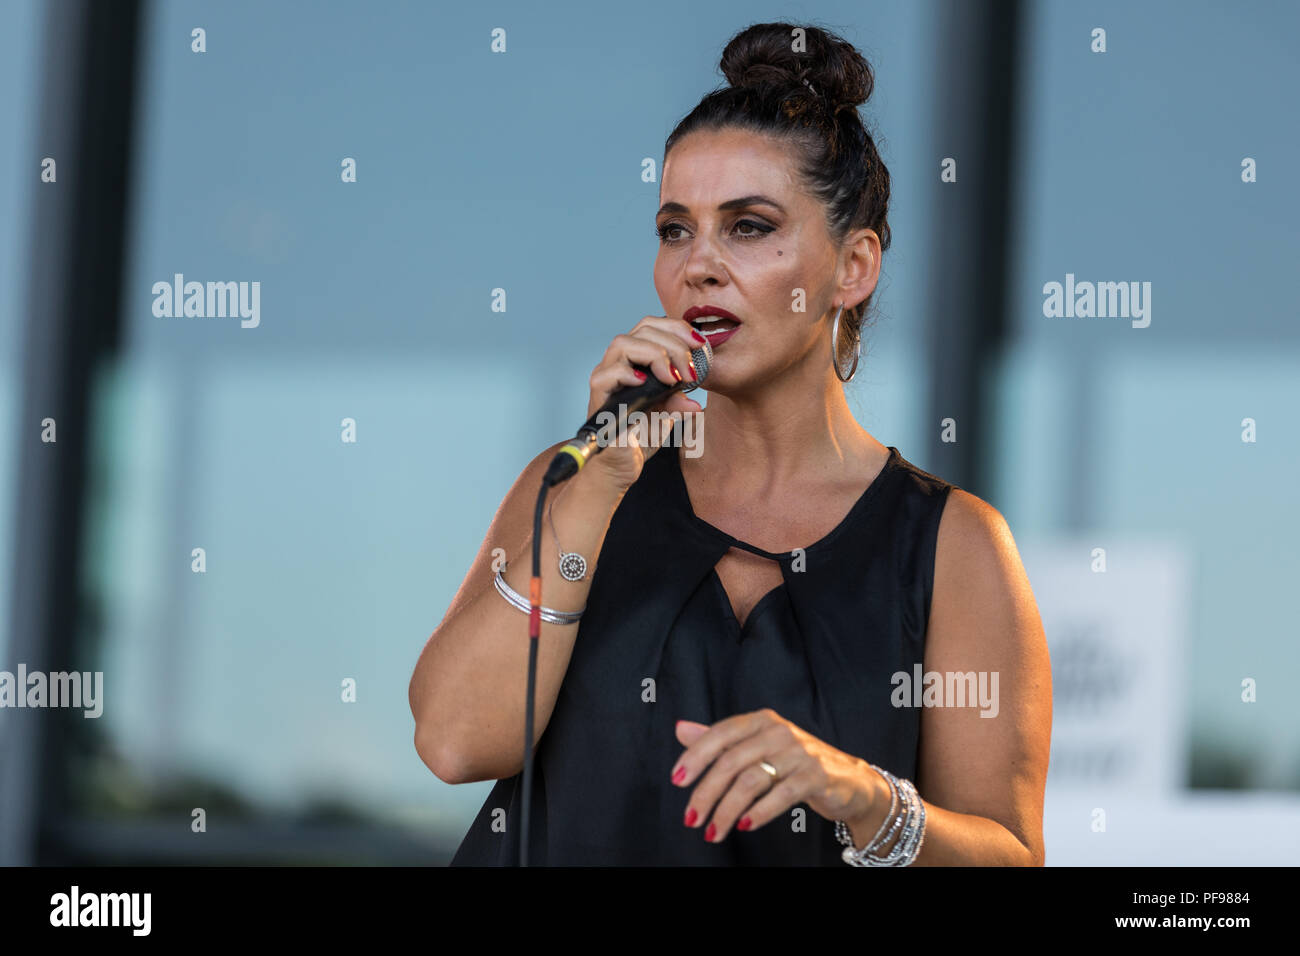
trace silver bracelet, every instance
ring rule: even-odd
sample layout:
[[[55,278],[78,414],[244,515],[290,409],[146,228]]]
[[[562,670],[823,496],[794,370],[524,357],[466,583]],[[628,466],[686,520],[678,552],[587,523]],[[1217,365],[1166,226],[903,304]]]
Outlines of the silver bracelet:
[[[888,783],[891,793],[891,806],[879,830],[862,850],[855,849],[850,829],[843,820],[835,820],[835,836],[844,847],[841,858],[848,864],[858,866],[907,866],[913,863],[920,851],[924,837],[926,814],[924,804],[911,781],[900,779],[878,766],[870,764]],[[897,840],[890,851],[881,856],[881,852],[897,834]]]
[[[882,775],[890,789],[891,802],[890,807],[877,832],[865,846],[870,847],[874,846],[879,847],[885,845],[884,836],[888,825],[894,817],[899,805],[899,791],[896,778],[891,775]]]
[[[906,866],[912,863],[919,852],[924,832],[925,810],[914,785],[909,780],[899,780],[899,786],[907,806],[907,810],[902,832],[892,850],[883,857],[872,854],[869,859],[871,865],[886,866]]]
[[[585,558],[577,552],[565,552],[558,542],[558,532],[555,527],[552,512],[554,500],[553,497],[547,506],[547,514],[559,554],[559,571],[566,580],[574,582],[584,579],[587,575],[588,567]]]
[[[895,777],[874,764],[867,765],[882,776],[890,790],[890,806],[879,828],[873,836],[865,845],[863,851],[857,851],[854,845],[851,831],[846,822],[842,820],[835,820],[835,835],[839,843],[860,853],[872,848],[878,849],[887,844],[886,830],[892,822],[896,822],[895,815],[899,802],[899,793]]]
[[[913,784],[906,780],[900,780],[899,784],[908,808],[902,832],[892,850],[883,857],[873,855],[871,859],[872,865],[891,866],[905,866],[913,862],[919,850],[924,824],[924,808]]]
[[[497,591],[513,606],[525,613],[531,613],[531,605],[528,600],[510,587],[503,577],[503,572],[499,570],[496,574],[494,580]],[[540,619],[546,623],[567,624],[577,623],[585,612],[585,608],[572,612],[558,611],[542,606],[540,610]]]

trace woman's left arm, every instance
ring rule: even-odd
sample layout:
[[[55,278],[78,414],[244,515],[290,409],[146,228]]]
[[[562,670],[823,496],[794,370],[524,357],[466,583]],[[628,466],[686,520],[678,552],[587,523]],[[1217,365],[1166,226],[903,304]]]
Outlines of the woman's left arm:
[[[1011,532],[1000,512],[978,498],[957,488],[951,489],[938,532],[933,591],[923,671],[940,675],[946,692],[950,679],[974,672],[976,686],[993,691],[988,706],[967,700],[965,706],[952,706],[945,693],[942,706],[921,709],[920,752],[915,785],[926,806],[925,837],[914,865],[1044,865],[1045,855],[1042,831],[1043,800],[1049,756],[1052,710],[1050,661],[1039,612]],[[849,822],[856,847],[861,848],[876,832],[890,807],[889,789],[883,778],[871,770],[863,784],[872,793],[867,814]]]

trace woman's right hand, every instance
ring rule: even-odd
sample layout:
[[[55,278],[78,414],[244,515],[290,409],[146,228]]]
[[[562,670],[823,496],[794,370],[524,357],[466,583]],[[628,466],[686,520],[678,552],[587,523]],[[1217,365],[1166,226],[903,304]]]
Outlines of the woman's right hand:
[[[660,316],[646,316],[628,333],[618,335],[612,340],[603,357],[590,376],[589,418],[601,408],[615,391],[624,386],[640,384],[646,380],[633,370],[633,364],[648,367],[662,382],[672,385],[692,375],[692,351],[702,346],[702,337],[687,321]],[[635,429],[628,429],[591,458],[585,467],[596,471],[601,477],[622,493],[636,481],[645,462],[666,438],[670,429],[663,427],[664,434],[655,439],[648,427],[641,437],[651,444],[643,448],[638,441]],[[664,400],[646,409],[647,416],[654,411],[686,414],[702,412],[703,406],[679,391],[674,391]]]

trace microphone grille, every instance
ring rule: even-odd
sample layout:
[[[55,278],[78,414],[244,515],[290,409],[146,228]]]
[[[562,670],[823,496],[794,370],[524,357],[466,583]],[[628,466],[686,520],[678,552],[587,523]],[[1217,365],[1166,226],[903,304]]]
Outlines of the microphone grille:
[[[712,350],[707,340],[692,351],[692,365],[699,381],[691,382],[684,382],[681,391],[685,392],[693,390],[706,380],[711,364],[712,358]]]

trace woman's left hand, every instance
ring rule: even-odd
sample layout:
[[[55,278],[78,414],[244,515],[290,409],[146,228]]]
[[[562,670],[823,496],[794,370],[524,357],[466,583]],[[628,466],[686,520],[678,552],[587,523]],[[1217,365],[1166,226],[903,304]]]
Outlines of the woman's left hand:
[[[709,819],[704,838],[712,842],[722,841],[732,828],[751,830],[762,826],[801,802],[828,820],[852,820],[864,817],[871,808],[876,781],[883,782],[865,761],[834,748],[767,708],[727,718],[710,725],[683,720],[676,725],[676,738],[687,748],[673,767],[673,782],[682,788],[695,785],[687,806],[684,822],[687,826],[701,826]],[[776,768],[776,779],[759,765],[761,760]]]

